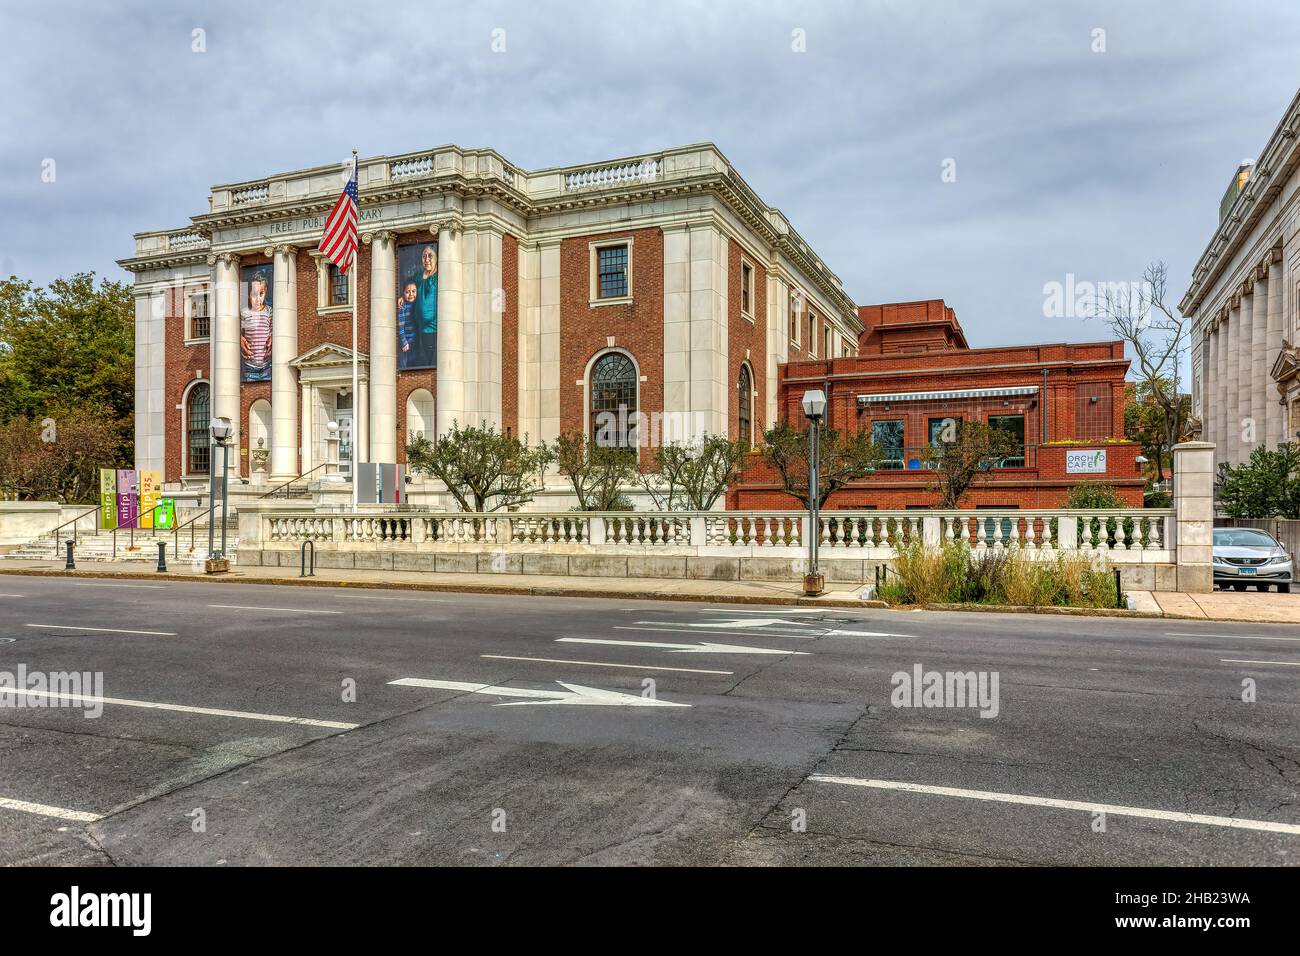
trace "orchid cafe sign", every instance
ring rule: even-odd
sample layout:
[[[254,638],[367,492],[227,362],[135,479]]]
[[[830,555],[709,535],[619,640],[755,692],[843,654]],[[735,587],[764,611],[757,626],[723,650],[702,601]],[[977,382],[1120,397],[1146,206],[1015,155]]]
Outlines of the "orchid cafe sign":
[[[1066,455],[1066,474],[1104,474],[1107,470],[1107,453],[1105,449],[1088,449],[1086,450],[1067,450]]]

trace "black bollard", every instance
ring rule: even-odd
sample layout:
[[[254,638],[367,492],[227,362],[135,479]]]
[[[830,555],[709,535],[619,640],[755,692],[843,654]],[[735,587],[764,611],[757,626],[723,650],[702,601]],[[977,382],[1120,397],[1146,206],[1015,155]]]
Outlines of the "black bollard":
[[[1124,597],[1121,586],[1121,573],[1119,568],[1114,568],[1114,575],[1117,597],[1116,608],[1125,608],[1125,604]]]
[[[66,557],[65,570],[75,570],[74,553],[74,540],[66,540]]]
[[[166,543],[161,541],[157,543],[158,549],[157,572],[167,572],[166,558],[165,554],[166,548]]]

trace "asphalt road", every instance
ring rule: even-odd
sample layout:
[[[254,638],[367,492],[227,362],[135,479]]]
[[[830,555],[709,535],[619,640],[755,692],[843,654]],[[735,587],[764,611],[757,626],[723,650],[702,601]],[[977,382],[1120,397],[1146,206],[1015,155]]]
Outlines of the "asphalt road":
[[[0,864],[1116,864],[1295,865],[1300,852],[1300,628],[1181,621],[807,609],[196,583],[97,582],[0,575],[0,676],[62,672],[102,672],[102,716],[66,685],[37,695],[0,694]],[[995,707],[892,707],[892,674],[924,670],[997,675]],[[1254,701],[1242,700],[1245,679],[1254,681]]]

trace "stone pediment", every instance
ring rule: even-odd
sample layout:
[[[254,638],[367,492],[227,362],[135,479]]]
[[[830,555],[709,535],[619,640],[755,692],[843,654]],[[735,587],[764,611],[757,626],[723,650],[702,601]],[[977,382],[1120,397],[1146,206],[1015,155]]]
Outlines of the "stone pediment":
[[[300,370],[323,369],[335,370],[343,366],[351,367],[354,352],[350,348],[330,342],[326,342],[316,346],[290,360],[289,365]],[[364,353],[357,353],[358,364],[363,367],[368,366],[368,356]]]
[[[1270,371],[1271,377],[1278,382],[1283,382],[1295,378],[1300,370],[1300,355],[1297,355],[1297,350],[1284,341],[1283,346],[1276,358]]]

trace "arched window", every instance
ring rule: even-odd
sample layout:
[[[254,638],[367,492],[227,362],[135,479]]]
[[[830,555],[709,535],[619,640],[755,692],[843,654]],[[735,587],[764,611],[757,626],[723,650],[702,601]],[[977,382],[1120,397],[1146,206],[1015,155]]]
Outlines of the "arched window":
[[[637,419],[637,370],[631,358],[620,352],[611,352],[598,359],[592,368],[590,376],[591,388],[590,404],[591,438],[599,447],[635,448],[637,441],[636,429]]]
[[[434,432],[434,398],[431,392],[425,389],[416,389],[408,397],[406,407],[406,422],[407,440],[411,441],[418,437],[426,437],[432,440]]]
[[[200,383],[193,387],[188,398],[186,419],[187,439],[187,472],[193,475],[208,474],[210,458],[210,391],[208,383]]]
[[[738,440],[748,449],[752,441],[752,412],[753,386],[751,373],[748,364],[742,364],[738,384]]]

